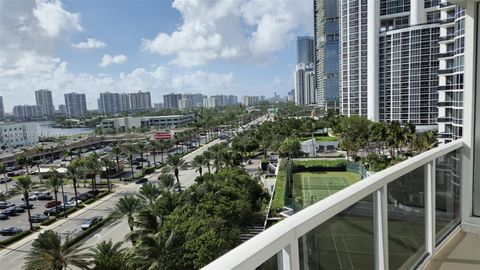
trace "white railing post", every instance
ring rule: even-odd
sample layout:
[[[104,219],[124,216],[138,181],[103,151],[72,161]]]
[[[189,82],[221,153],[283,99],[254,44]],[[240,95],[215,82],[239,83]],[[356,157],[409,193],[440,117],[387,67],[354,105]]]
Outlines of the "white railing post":
[[[425,185],[425,220],[426,224],[425,228],[426,242],[426,251],[429,255],[433,255],[435,246],[435,174],[435,159],[425,165],[425,174],[426,178]]]
[[[298,238],[295,237],[290,243],[289,245],[285,247],[278,253],[277,257],[278,269],[285,270],[295,270],[300,269],[299,251],[298,242]]]
[[[388,257],[388,212],[387,189],[387,185],[384,185],[383,187],[377,190],[373,193],[374,197],[374,242],[375,264],[375,269],[380,270],[389,268]]]

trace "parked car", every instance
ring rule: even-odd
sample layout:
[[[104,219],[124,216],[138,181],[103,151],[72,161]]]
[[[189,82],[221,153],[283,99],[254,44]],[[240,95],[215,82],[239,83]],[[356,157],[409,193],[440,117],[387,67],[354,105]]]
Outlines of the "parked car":
[[[59,207],[57,208],[53,207],[51,208],[46,209],[43,213],[45,216],[54,216],[58,214],[63,210]]]
[[[141,165],[139,165],[135,167],[135,169],[140,170],[143,168]]]
[[[8,215],[2,214],[0,214],[0,220],[7,220],[9,218]]]
[[[7,182],[11,182],[12,180],[12,178],[8,177],[4,178],[1,178],[0,180],[0,184],[3,184]]]
[[[134,182],[137,184],[142,184],[148,182],[148,179],[146,178],[141,178],[137,180]]]
[[[100,216],[96,216],[86,220],[81,226],[81,227],[82,230],[86,230],[92,226],[96,223],[102,220],[102,217]]]
[[[14,207],[10,207],[6,209],[1,212],[0,213],[8,216],[16,216],[17,214],[16,210],[15,212],[15,207],[13,206]]]
[[[15,206],[16,205],[8,201],[0,201],[0,209],[7,209],[7,208]]]
[[[15,206],[17,207],[14,207],[14,209],[16,212],[17,213],[24,213],[25,211],[25,209],[19,206]]]
[[[131,165],[139,165],[140,163],[141,162],[137,160],[133,160],[131,163]]]
[[[0,235],[6,236],[10,236],[15,235],[24,231],[20,228],[16,227],[9,227],[0,230]]]
[[[45,204],[46,209],[47,208],[51,208],[57,206],[55,205],[59,205],[63,204],[59,201],[51,201]]]
[[[31,216],[31,222],[34,223],[40,223],[49,219],[50,218],[46,215],[42,214],[35,214]]]
[[[17,207],[20,207],[26,209],[27,209],[27,204],[25,203],[22,204]],[[34,207],[34,205],[30,203],[29,202],[28,208],[33,209]]]
[[[43,193],[37,196],[38,201],[39,200],[52,200],[53,198],[53,196],[48,193]]]
[[[33,201],[38,199],[38,196],[33,194],[30,194],[28,198],[29,201]],[[24,199],[23,195],[21,199],[24,200]]]

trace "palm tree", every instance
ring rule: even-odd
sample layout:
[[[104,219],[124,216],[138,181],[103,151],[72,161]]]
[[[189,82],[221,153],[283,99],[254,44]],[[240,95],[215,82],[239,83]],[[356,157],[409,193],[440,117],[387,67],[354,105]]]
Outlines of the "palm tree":
[[[92,187],[92,191],[96,191],[96,175],[99,174],[102,168],[102,163],[98,162],[99,156],[96,152],[92,152],[86,159],[85,166],[92,178],[91,179]]]
[[[120,198],[116,205],[115,215],[118,216],[127,216],[127,219],[129,227],[131,232],[133,232],[134,228],[134,216],[142,206],[141,200],[137,198],[137,197],[129,195],[125,195],[124,197]]]
[[[26,169],[26,170],[27,175],[29,175],[29,171],[28,164],[29,166],[29,161],[26,154],[26,150],[22,150],[24,151],[20,154],[16,156],[16,161],[17,165],[21,165],[21,166],[25,165]]]
[[[136,147],[137,146],[131,143],[128,143],[123,145],[123,153],[128,157],[130,164],[131,173],[131,177],[132,181],[134,178],[134,174],[132,162],[133,162],[133,156],[138,152]]]
[[[152,205],[156,199],[157,199],[161,192],[161,190],[157,184],[149,182],[150,183],[146,183],[140,188],[138,196],[143,202],[149,205]]]
[[[153,157],[154,167],[156,166],[156,159],[157,151],[160,147],[160,145],[159,141],[154,140],[149,142],[149,148]]]
[[[110,153],[114,156],[116,161],[117,171],[118,173],[120,170],[120,164],[119,160],[120,156],[122,153],[122,149],[120,147],[116,146],[112,148]]]
[[[179,179],[179,170],[181,169],[185,162],[183,158],[179,155],[178,154],[176,155],[170,156],[167,160],[167,165],[174,170],[174,174],[177,181],[178,188],[180,193],[182,192],[181,189],[181,185]]]
[[[109,192],[111,192],[110,179],[110,169],[114,164],[110,158],[111,157],[107,157],[102,159],[102,164],[106,169],[106,174],[108,189]]]
[[[48,179],[46,183],[45,184],[46,187],[54,193],[55,202],[58,202],[58,192],[60,187],[63,186],[63,182],[60,177],[59,173],[53,168],[51,168],[47,175]],[[58,213],[58,205],[55,203],[55,207],[56,213]]]
[[[78,187],[77,180],[83,177],[82,163],[82,159],[77,159],[72,161],[67,165],[67,177],[71,178],[73,182],[74,191],[75,195],[75,202],[77,209],[78,207],[78,198],[77,185]]]
[[[160,182],[160,186],[162,189],[170,191],[171,190],[175,187],[175,178],[170,174],[163,174],[158,177],[158,179]]]
[[[205,164],[205,157],[202,155],[198,155],[194,157],[192,164],[193,167],[197,168],[196,171],[198,171],[200,176],[202,176],[202,168]]]
[[[207,168],[208,169],[208,173],[211,173],[211,165],[210,161],[212,160],[212,152],[208,150],[204,151],[202,155],[203,155],[205,159],[205,163],[204,164]]]
[[[113,244],[111,240],[107,241],[109,242],[104,241],[100,242],[93,248],[91,248],[88,257],[92,258],[91,263],[95,264],[94,265],[93,270],[117,270],[126,269],[125,262],[126,262],[125,257],[126,249],[121,247],[123,243],[119,242]]]
[[[77,249],[71,244],[71,240],[68,235],[63,243],[62,242],[61,235],[51,230],[46,230],[39,235],[32,243],[32,248],[26,259],[24,267],[27,270],[41,270],[48,269],[57,270],[70,269],[70,266],[75,266],[81,269],[88,269],[89,264],[87,260],[88,254],[82,254],[83,249]]]
[[[147,151],[147,147],[146,144],[145,144],[141,142],[138,143],[137,144],[137,149],[140,154],[141,162],[142,171],[142,175],[143,175],[144,169],[144,165],[143,156],[146,151]]]
[[[16,179],[16,185],[18,189],[22,192],[23,196],[25,202],[27,207],[28,219],[30,227],[30,230],[33,230],[33,225],[31,220],[31,216],[29,200],[29,193],[32,188],[33,188],[34,184],[31,179],[29,175],[25,175],[27,176],[20,176],[20,177]]]
[[[7,178],[8,180],[7,173],[7,169],[5,164],[4,163],[0,163],[0,173],[3,173],[4,174],[5,188],[7,193],[8,191],[8,185]]]

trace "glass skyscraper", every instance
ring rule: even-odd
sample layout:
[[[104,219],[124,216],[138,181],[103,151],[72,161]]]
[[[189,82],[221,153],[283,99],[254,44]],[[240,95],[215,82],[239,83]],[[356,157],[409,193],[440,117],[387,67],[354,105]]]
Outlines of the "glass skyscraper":
[[[298,37],[297,38],[297,64],[305,64],[307,65],[314,62],[314,44],[313,37],[309,36],[300,36]]]

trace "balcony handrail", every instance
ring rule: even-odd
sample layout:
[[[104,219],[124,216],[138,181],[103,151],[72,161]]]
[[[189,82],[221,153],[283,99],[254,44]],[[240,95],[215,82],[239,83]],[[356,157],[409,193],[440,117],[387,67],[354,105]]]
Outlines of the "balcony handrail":
[[[280,251],[310,231],[354,204],[393,181],[414,170],[430,162],[455,150],[462,148],[464,144],[462,138],[440,146],[420,154],[379,172],[343,189],[308,207],[288,218],[276,224],[207,265],[203,269],[208,270],[231,269],[254,269],[272,257]]]

